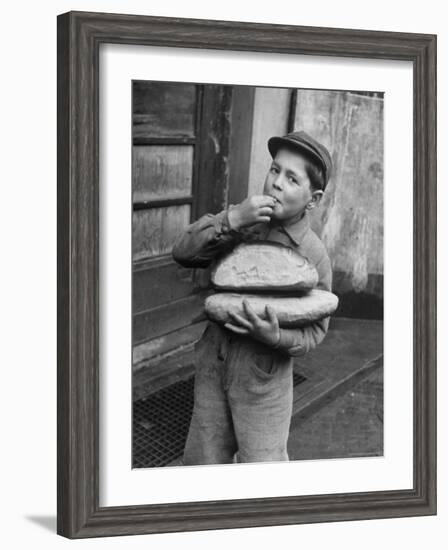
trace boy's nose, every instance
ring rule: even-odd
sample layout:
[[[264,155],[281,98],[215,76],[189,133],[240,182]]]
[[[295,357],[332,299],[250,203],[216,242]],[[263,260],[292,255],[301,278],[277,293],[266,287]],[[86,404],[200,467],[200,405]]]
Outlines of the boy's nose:
[[[277,177],[274,181],[273,183],[273,187],[279,190],[281,190],[283,185],[281,179],[281,177]]]

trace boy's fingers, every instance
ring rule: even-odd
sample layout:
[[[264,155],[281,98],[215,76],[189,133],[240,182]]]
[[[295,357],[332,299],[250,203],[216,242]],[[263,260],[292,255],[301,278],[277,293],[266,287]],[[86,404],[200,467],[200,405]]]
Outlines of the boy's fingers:
[[[259,211],[259,215],[272,215],[273,211],[273,207],[269,206],[263,206],[265,207],[261,207]]]
[[[257,218],[257,222],[264,223],[269,223],[271,220],[270,216],[258,216]]]
[[[241,325],[247,328],[247,329],[251,329],[252,327],[252,323],[248,320],[236,313],[229,311],[229,316],[240,325]]]
[[[278,321],[277,316],[275,312],[272,307],[267,305],[265,310],[268,319],[271,324],[278,325]]]
[[[252,322],[252,324],[257,324],[259,323],[261,319],[259,317],[251,307],[247,301],[248,300],[243,300],[243,306],[247,316]]]
[[[275,200],[273,197],[266,195],[264,195],[260,197],[260,200],[259,205],[262,206],[272,206],[275,204]]]
[[[250,332],[246,329],[238,326],[236,326],[230,323],[226,323],[224,326],[228,329],[234,332],[241,334],[247,334]]]

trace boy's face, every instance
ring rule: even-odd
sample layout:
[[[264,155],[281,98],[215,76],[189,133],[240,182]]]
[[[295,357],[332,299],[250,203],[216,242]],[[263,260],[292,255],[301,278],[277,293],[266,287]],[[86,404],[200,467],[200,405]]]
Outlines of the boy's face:
[[[323,191],[313,191],[305,168],[306,164],[306,160],[299,152],[291,151],[288,149],[279,149],[275,157],[267,174],[264,186],[264,194],[274,197],[276,201],[272,215],[272,219],[280,220],[284,221],[295,217],[300,218],[304,212],[308,204],[315,206],[319,201]]]

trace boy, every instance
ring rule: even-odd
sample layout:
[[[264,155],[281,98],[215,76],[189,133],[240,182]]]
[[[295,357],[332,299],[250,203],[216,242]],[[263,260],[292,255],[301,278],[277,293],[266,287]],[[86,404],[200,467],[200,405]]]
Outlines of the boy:
[[[231,463],[236,453],[239,462],[288,461],[287,444],[292,411],[292,357],[303,355],[322,341],[328,329],[329,317],[305,327],[292,329],[280,328],[274,311],[267,307],[265,317],[261,318],[245,303],[245,316],[232,314],[232,322],[223,326],[210,322],[197,346],[194,409],[183,457],[184,465]],[[267,144],[273,160],[265,181],[263,195],[250,197],[216,215],[207,214],[188,227],[175,244],[173,254],[176,261],[187,267],[207,267],[211,262],[243,241],[266,240],[281,243],[295,249],[314,264],[319,274],[318,289],[331,290],[331,265],[323,243],[310,228],[308,212],[319,204],[331,173],[332,163],[330,155],[326,148],[302,130],[280,137],[272,137]]]

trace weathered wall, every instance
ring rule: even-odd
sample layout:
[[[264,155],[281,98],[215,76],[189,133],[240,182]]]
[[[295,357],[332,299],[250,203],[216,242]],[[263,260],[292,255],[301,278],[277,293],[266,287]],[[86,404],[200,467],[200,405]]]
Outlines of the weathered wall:
[[[248,190],[249,194],[256,194],[262,191],[266,174],[270,164],[270,158],[267,146],[267,140],[274,135],[284,135],[287,131],[287,123],[289,114],[290,104],[291,90],[279,88],[256,88],[252,134],[252,138],[249,175],[249,186]]]
[[[297,99],[293,129],[303,129],[327,146],[334,160],[334,172],[320,206],[312,213],[312,227],[322,238],[332,259],[334,275],[334,289],[338,294],[346,296],[346,313],[377,317],[382,316],[383,234],[383,98],[339,91],[297,90]],[[255,105],[253,141],[254,146],[252,158],[255,168],[251,173],[250,192],[260,192],[270,160],[266,147],[267,137],[281,133],[282,127],[286,131],[287,116],[284,107],[285,90],[277,90],[280,108],[267,103]],[[355,312],[349,302],[354,296],[358,301]],[[360,295],[365,298],[359,303]]]
[[[368,274],[383,274],[383,99],[344,92],[298,90],[295,129],[303,129],[327,146],[333,158],[335,169],[319,209],[314,212],[314,226],[321,235],[334,262],[334,269],[350,273],[354,290],[362,290],[366,287]]]

